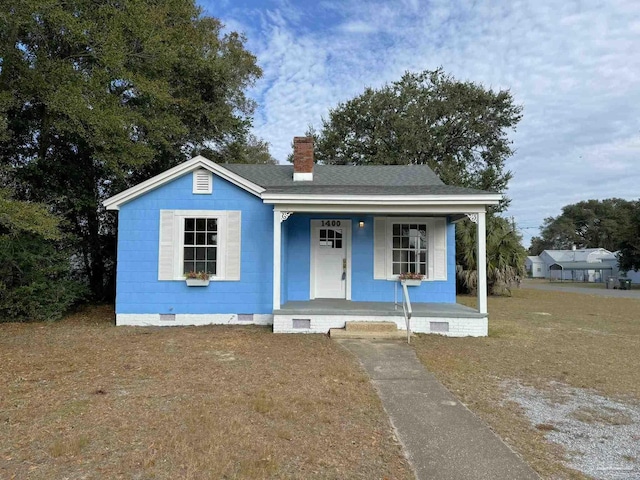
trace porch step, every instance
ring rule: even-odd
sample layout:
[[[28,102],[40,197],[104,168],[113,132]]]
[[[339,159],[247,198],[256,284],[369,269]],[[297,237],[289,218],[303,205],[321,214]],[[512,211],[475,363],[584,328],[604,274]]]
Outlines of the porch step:
[[[330,329],[329,336],[336,338],[359,338],[363,339],[382,338],[406,338],[406,332],[397,329],[396,323],[390,322],[372,322],[350,321],[346,323],[345,328],[336,328]]]
[[[367,332],[378,331],[376,332],[385,331],[397,331],[397,327],[396,323],[392,322],[386,322],[382,321],[376,322],[352,321],[347,321],[346,323],[345,330],[354,332],[359,331]]]

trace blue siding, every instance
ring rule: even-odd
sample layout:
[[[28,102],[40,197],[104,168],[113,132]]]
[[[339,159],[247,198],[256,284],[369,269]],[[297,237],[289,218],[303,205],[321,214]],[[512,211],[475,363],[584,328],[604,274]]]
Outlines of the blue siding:
[[[213,193],[209,195],[192,195],[192,174],[189,173],[122,206],[119,211],[116,313],[272,313],[273,207],[262,203],[261,199],[218,177],[213,177]],[[241,243],[241,281],[213,281],[207,288],[188,288],[184,281],[158,281],[159,213],[160,209],[183,210],[242,210]]]
[[[119,215],[117,287],[116,313],[246,313],[267,314],[272,312],[273,279],[273,207],[262,203],[260,199],[224,180],[214,176],[212,195],[192,195],[192,174],[189,173],[122,206]],[[213,281],[207,288],[190,288],[182,281],[158,281],[159,213],[160,209],[181,210],[242,210],[241,281]],[[281,301],[309,300],[310,280],[310,219],[343,218],[352,220],[352,301],[393,301],[397,282],[373,279],[373,215],[324,215],[296,213],[282,224],[282,262]],[[447,229],[448,281],[424,281],[421,286],[410,289],[412,302],[455,303],[455,226],[449,223]],[[365,221],[365,228],[358,228],[358,221]]]
[[[309,215],[296,213],[285,222],[288,232],[288,247],[283,260],[283,274],[288,280],[288,290],[282,295],[291,301],[305,301],[310,299],[310,225],[311,219],[334,218],[352,219],[352,301],[381,301],[390,302],[394,301],[394,289],[398,288],[397,295],[402,298],[398,282],[383,280],[373,280],[373,216],[369,215],[346,216],[342,215]],[[412,287],[410,293],[412,302],[455,303],[455,224],[447,223],[447,281],[425,281],[418,287]],[[364,228],[359,228],[358,224],[361,220],[365,222]]]

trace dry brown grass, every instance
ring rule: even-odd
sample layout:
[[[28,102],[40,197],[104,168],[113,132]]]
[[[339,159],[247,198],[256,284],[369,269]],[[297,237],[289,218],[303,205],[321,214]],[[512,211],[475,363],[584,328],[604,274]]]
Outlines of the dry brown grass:
[[[446,386],[484,420],[534,468],[545,478],[582,479],[586,477],[562,465],[563,450],[544,441],[545,425],[531,426],[516,403],[505,401],[504,382],[513,381],[550,391],[554,381],[580,388],[592,388],[606,396],[627,400],[640,400],[640,301],[633,299],[599,297],[561,292],[518,289],[511,298],[489,298],[490,334],[487,338],[453,338],[419,335],[413,343],[420,359]],[[592,422],[617,422],[625,419],[591,417]],[[475,298],[460,297],[459,302],[474,306]]]
[[[413,478],[408,465],[392,435],[389,422],[367,377],[350,356],[323,335],[273,335],[268,329],[255,327],[180,327],[148,328],[112,327],[113,310],[105,307],[86,311],[54,324],[0,324],[0,478],[138,478],[142,479],[271,478]]]

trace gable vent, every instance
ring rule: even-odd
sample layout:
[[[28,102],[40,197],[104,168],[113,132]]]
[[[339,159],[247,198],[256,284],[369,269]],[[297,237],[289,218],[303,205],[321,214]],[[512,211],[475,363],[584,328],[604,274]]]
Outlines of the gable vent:
[[[200,169],[193,172],[193,194],[212,194],[212,175],[210,171],[204,169]]]

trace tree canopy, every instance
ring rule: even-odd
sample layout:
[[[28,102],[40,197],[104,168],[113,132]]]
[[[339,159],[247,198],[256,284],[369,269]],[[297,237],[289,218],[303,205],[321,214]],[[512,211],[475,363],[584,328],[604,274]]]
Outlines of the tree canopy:
[[[622,241],[619,246],[619,268],[623,271],[635,270],[636,271],[640,270],[640,200],[634,202],[629,215],[629,221],[624,232]]]
[[[427,164],[446,184],[503,193],[512,175],[505,167],[505,162],[513,153],[508,135],[516,126],[522,115],[522,107],[515,104],[511,93],[505,90],[495,91],[472,82],[459,81],[439,70],[416,73],[407,72],[400,80],[376,89],[368,88],[360,95],[330,110],[328,119],[324,119],[320,131],[311,128],[308,134],[314,137],[317,161],[326,164],[383,165]],[[487,215],[488,248],[487,252],[489,288],[492,293],[508,293],[509,286],[523,271],[525,251],[516,232],[505,218],[494,215]],[[456,244],[460,286],[467,290],[475,290],[476,261],[475,256],[475,228],[461,223],[456,226],[458,231]],[[492,213],[505,208],[509,201],[505,199]]]
[[[537,255],[546,249],[571,249],[574,245],[578,248],[604,248],[613,252],[619,250],[623,242],[627,240],[631,226],[635,202],[617,198],[612,198],[601,200],[588,200],[564,206],[561,214],[556,217],[546,218],[541,229],[541,237],[533,237],[529,251],[531,255]]]
[[[204,15],[192,0],[123,0],[116,2],[33,0],[14,2],[2,0],[0,11],[0,157],[6,172],[4,183],[14,186],[17,198],[46,203],[66,218],[62,228],[76,238],[74,247],[95,298],[103,298],[111,295],[115,255],[114,218],[105,214],[100,204],[103,199],[182,161],[195,150],[208,148],[215,152],[246,143],[254,106],[244,92],[261,73],[254,56],[245,49],[243,36],[233,32],[225,32],[217,19]]]
[[[476,83],[458,81],[439,70],[417,73],[406,72],[400,80],[377,89],[367,88],[363,93],[331,110],[318,132],[310,131],[315,137],[316,157],[319,162],[330,164],[386,164],[390,165],[417,164],[428,164],[446,184],[504,192],[512,175],[505,167],[505,161],[513,152],[508,135],[521,118],[522,107],[515,105],[509,90],[494,91]]]

